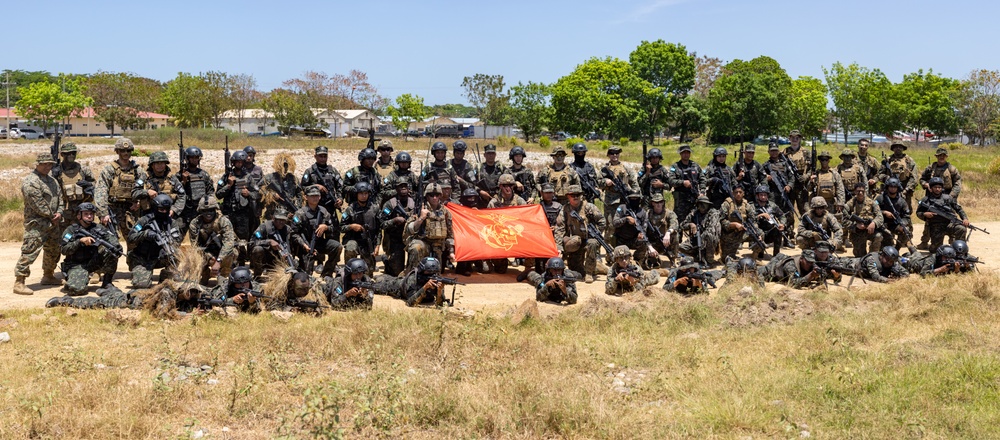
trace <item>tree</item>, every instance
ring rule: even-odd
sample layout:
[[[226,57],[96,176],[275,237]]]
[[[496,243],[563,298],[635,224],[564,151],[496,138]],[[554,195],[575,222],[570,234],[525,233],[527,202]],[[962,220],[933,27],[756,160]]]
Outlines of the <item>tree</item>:
[[[692,88],[695,81],[695,60],[693,55],[688,53],[686,47],[680,44],[667,43],[662,40],[658,40],[654,42],[643,41],[630,55],[629,62],[639,76],[656,87],[661,88],[664,95],[662,102],[664,107],[657,106],[650,110],[650,129],[654,131],[656,127],[665,126],[671,110],[676,107]]]
[[[177,126],[181,128],[202,126],[210,121],[212,117],[204,105],[203,96],[207,94],[207,83],[202,77],[180,72],[176,78],[168,82],[160,98],[160,105],[164,112],[172,116]]]
[[[311,128],[316,126],[318,122],[310,107],[306,104],[310,98],[299,93],[284,89],[273,89],[262,101],[262,106],[264,110],[273,114],[276,122],[281,127],[296,127]]]
[[[398,130],[406,130],[410,121],[416,122],[424,119],[427,115],[427,109],[424,105],[423,98],[416,95],[407,94],[403,94],[396,98],[396,106],[390,106],[387,111],[392,118],[393,124]]]
[[[983,69],[973,71],[961,82],[955,95],[960,117],[962,121],[963,131],[970,135],[973,142],[983,146],[987,138],[996,134],[996,127],[1000,122],[1000,71]]]
[[[903,126],[903,114],[902,106],[898,100],[896,91],[893,85],[880,70],[866,68],[853,63],[846,67],[837,61],[829,70],[823,68],[828,88],[835,107],[833,113],[844,136],[845,144],[851,131],[860,130],[875,133],[889,134]]]
[[[363,107],[378,113],[386,107],[388,102],[385,98],[379,95],[376,88],[370,84],[366,73],[358,70],[352,70],[346,75],[339,74],[329,75],[323,72],[307,71],[299,78],[287,80],[282,85],[298,95],[312,108],[339,109]]]
[[[513,124],[519,128],[524,135],[526,141],[531,142],[537,139],[543,130],[550,122],[552,115],[552,108],[550,104],[551,96],[551,90],[550,86],[540,83],[529,82],[525,84],[519,83],[510,89],[511,103],[511,117]]]
[[[858,127],[862,130],[872,134],[879,133],[890,137],[894,131],[904,128],[905,111],[898,97],[899,94],[894,84],[878,69],[872,69],[863,76],[863,93],[861,97],[862,107]]]
[[[822,81],[816,78],[801,75],[798,79],[793,80],[790,92],[790,97],[787,103],[782,124],[782,131],[786,133],[796,129],[801,131],[803,136],[821,136],[823,130],[826,126],[827,110],[827,90]]]
[[[477,115],[485,125],[503,125],[506,121],[509,105],[509,94],[504,92],[505,86],[503,75],[489,75],[478,73],[471,77],[463,77],[462,86],[465,90],[464,95],[477,111]]]
[[[737,59],[727,64],[709,93],[709,104],[710,124],[715,137],[730,140],[734,138],[753,138],[758,135],[774,133],[780,128],[783,110],[790,96],[792,80],[778,62],[766,56],[761,56],[747,62]]]
[[[604,59],[593,58],[576,67],[570,74],[559,79],[552,87],[553,124],[557,127],[575,133],[586,133],[593,131],[608,134],[611,138],[626,137],[637,139],[650,131],[652,110],[662,107],[663,91],[640,77],[628,62],[609,57]]]
[[[255,103],[261,100],[261,94],[257,89],[257,82],[253,75],[245,74],[237,74],[229,76],[229,101],[231,105],[231,110],[235,111],[238,127],[238,131],[242,133],[242,125],[244,118],[244,112],[248,109]]]
[[[200,96],[201,105],[211,121],[213,126],[221,129],[222,115],[233,106],[231,97],[231,93],[233,89],[232,78],[228,73],[217,71],[209,71],[200,75],[204,81],[204,87]]]
[[[19,115],[28,119],[33,123],[41,126],[44,130],[68,117],[74,112],[81,110],[92,104],[92,100],[81,92],[78,80],[66,79],[60,75],[62,85],[48,82],[35,82],[28,86],[17,88],[20,98],[14,109]]]
[[[697,54],[692,52],[691,56],[695,59],[695,80],[691,93],[695,94],[707,100],[709,92],[720,75],[722,70],[723,64],[719,58],[705,56],[697,57]]]
[[[151,111],[155,109],[157,99],[161,91],[162,87],[159,82],[127,72],[108,72],[100,71],[82,81],[84,93],[93,100],[96,119],[104,123],[114,135],[116,126],[123,127],[144,126],[147,121],[139,116],[142,111]]]
[[[670,117],[673,130],[677,131],[682,143],[687,137],[688,133],[703,131],[709,122],[709,107],[707,97],[702,97],[696,94],[690,94],[682,98],[678,106],[672,109]]]
[[[21,96],[19,92],[19,88],[27,87],[35,83],[42,82],[46,82],[50,83],[57,82],[58,77],[53,75],[46,71],[35,71],[13,70],[5,69],[0,74],[0,82],[7,83],[11,83],[4,87],[2,98],[5,102],[7,98],[7,93],[9,89],[10,106],[15,107]]]
[[[462,104],[440,104],[429,107],[429,114],[434,115],[448,117],[459,117],[466,118],[475,117],[477,110],[473,107]]]
[[[929,130],[938,134],[947,134],[958,133],[958,116],[956,110],[955,96],[959,81],[937,75],[931,70],[924,74],[922,69],[915,73],[905,75],[902,82],[897,85],[898,95],[905,111],[904,120],[907,126],[914,130],[919,142],[920,131]]]

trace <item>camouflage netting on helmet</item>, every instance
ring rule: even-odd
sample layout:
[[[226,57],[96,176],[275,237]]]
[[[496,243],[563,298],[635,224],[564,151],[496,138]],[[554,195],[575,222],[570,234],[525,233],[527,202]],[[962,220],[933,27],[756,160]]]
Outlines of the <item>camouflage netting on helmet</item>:
[[[177,298],[179,294],[186,299],[190,295],[196,297],[201,295],[206,290],[198,282],[201,275],[201,269],[205,263],[203,255],[198,249],[191,247],[181,247],[177,254],[178,266],[173,273],[173,278],[160,283],[148,289],[144,289],[137,292],[142,299],[144,309],[149,311],[153,316],[162,319],[179,319],[177,312]]]
[[[283,178],[286,174],[285,163],[287,163],[287,173],[291,173],[294,177],[296,170],[296,163],[292,155],[286,152],[283,152],[276,155],[272,163],[273,169],[276,172]]]
[[[261,287],[262,293],[263,294],[272,298],[266,300],[266,309],[281,309],[287,303],[289,290],[292,289],[292,279],[296,272],[295,270],[289,270],[289,267],[283,262],[279,262],[274,268],[265,271],[264,276],[267,280]],[[297,299],[305,301],[317,301],[320,305],[328,307],[329,303],[322,291],[321,281],[313,277],[310,293],[304,297]],[[324,308],[318,308],[316,312],[321,313]]]

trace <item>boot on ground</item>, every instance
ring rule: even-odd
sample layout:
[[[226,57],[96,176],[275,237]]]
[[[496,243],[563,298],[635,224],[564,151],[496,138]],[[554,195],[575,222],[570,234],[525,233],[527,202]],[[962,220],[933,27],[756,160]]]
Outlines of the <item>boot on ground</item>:
[[[25,277],[21,276],[18,276],[13,287],[13,293],[20,295],[33,295],[34,291],[30,288],[25,285]]]
[[[43,285],[56,285],[54,286],[62,285],[62,281],[54,276],[53,271],[44,273],[40,283]]]

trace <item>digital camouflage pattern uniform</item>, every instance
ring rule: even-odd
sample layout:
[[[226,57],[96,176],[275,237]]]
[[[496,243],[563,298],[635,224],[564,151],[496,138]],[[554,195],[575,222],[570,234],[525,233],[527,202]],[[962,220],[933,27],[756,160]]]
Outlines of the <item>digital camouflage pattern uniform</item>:
[[[190,222],[198,215],[197,207],[201,200],[207,197],[215,197],[215,189],[214,182],[208,172],[201,168],[194,168],[188,164],[188,176],[186,180],[181,176],[183,183],[185,199],[185,203],[183,213],[174,221],[182,237],[187,234]]]
[[[332,308],[336,310],[349,310],[356,309],[369,310],[373,307],[374,289],[359,288],[363,293],[358,296],[347,296],[347,293],[359,283],[364,283],[373,284],[373,280],[367,275],[356,281],[352,280],[350,274],[346,274],[342,272],[335,278],[326,277],[323,289],[323,292]]]
[[[245,301],[241,304],[236,304],[233,298],[240,293],[231,287],[230,279],[226,278],[220,283],[208,292],[207,296],[215,300],[223,302],[224,307],[236,307],[240,312],[249,313],[258,313],[264,310],[265,305],[263,300],[259,298],[252,303]],[[257,282],[252,280],[250,290],[253,296],[257,296],[262,295],[262,286]]]
[[[842,237],[843,231],[840,224],[832,213],[827,212],[821,217],[816,215],[813,210],[809,210],[803,217],[797,229],[796,240],[797,244],[801,249],[806,250],[813,249],[818,241],[824,240],[819,231],[815,231],[806,226],[811,223],[806,221],[806,217],[812,220],[812,224],[816,225],[821,228],[829,237],[828,241],[836,247],[839,247],[842,242]]]
[[[169,163],[166,154],[162,152],[155,152],[150,157],[150,163],[147,167],[146,177],[141,184],[137,184],[132,193],[132,199],[139,202],[139,215],[145,215],[151,212],[151,199],[157,195],[164,194],[170,196],[173,201],[170,211],[174,213],[174,217],[179,217],[184,211],[186,204],[186,199],[183,186],[177,176],[171,174],[169,165],[157,176],[153,170],[153,163],[160,162]],[[148,194],[150,190],[155,191],[153,195]]]
[[[157,268],[162,268],[159,278],[161,282],[166,279],[172,274],[174,263],[172,259],[177,257],[167,249],[163,249],[157,242],[158,235],[152,225],[154,221],[166,239],[173,243],[173,250],[178,249],[181,240],[179,231],[173,227],[169,217],[161,218],[154,214],[142,216],[128,234],[128,241],[134,245],[128,252],[126,260],[131,268],[133,285],[138,288],[146,288],[152,285],[152,271]]]
[[[133,194],[136,187],[142,186],[147,178],[144,171],[140,169],[133,159],[125,168],[116,160],[103,169],[98,179],[94,197],[94,202],[98,209],[97,218],[103,218],[112,212],[118,224],[118,232],[123,238],[127,237],[138,216],[138,205],[133,198]],[[131,242],[127,242],[128,247],[131,248]]]
[[[504,170],[508,173],[513,175],[516,182],[521,184],[522,190],[516,193],[529,203],[534,203],[538,199],[535,176],[532,170],[522,165],[515,164]]]
[[[271,243],[273,239],[281,247],[282,242],[288,247],[287,251],[289,256],[295,255],[296,251],[292,248],[292,229],[286,213],[279,211],[278,216],[286,221],[284,227],[279,229],[275,226],[273,218],[262,223],[254,233],[252,242],[251,259],[251,269],[256,277],[261,277],[266,270],[273,269],[280,258],[288,265],[290,263],[282,255],[282,250],[272,249]],[[291,265],[292,269],[296,267],[295,263]]]
[[[925,194],[925,196],[929,194],[929,185],[930,179],[936,177],[941,178],[944,183],[944,194],[947,194],[957,201],[962,189],[962,181],[960,173],[955,166],[946,161],[944,164],[940,164],[936,161],[926,167],[921,175],[919,182],[921,186],[928,190]],[[925,227],[920,240],[920,244],[925,246],[928,242],[930,229]],[[935,153],[936,157],[947,156],[947,150],[943,148],[938,148]]]
[[[433,209],[429,202],[425,202],[425,206],[421,209],[427,213],[427,218],[422,222],[418,223],[418,218],[415,214],[409,218],[404,228],[404,238],[407,242],[407,272],[425,257],[432,256],[444,262],[454,250],[454,236],[452,224],[452,213],[441,204],[437,209]],[[429,184],[425,190],[424,198],[433,193],[441,194],[441,190],[438,184]]]
[[[191,245],[199,249],[203,254],[206,265],[211,265],[215,262],[220,262],[219,277],[228,277],[231,271],[237,256],[236,245],[236,235],[229,217],[217,215],[212,221],[206,224],[201,216],[196,217],[190,224],[189,240]],[[210,276],[210,271],[208,266],[202,268],[201,279],[202,284],[206,284]]]
[[[757,186],[766,182],[766,174],[762,164],[753,159],[747,160],[741,156],[732,168],[736,176],[737,185],[743,187],[746,195],[749,199],[749,195],[753,194]],[[755,152],[755,147],[752,143],[744,147],[744,152]]]
[[[385,202],[379,215],[383,237],[383,244],[388,244],[384,265],[385,273],[390,275],[397,276],[404,270],[406,258],[406,244],[403,238],[405,223],[415,210],[415,202],[413,198],[408,196],[403,198],[398,194]]]
[[[265,219],[270,219],[279,210],[283,210],[287,212],[293,212],[303,205],[304,193],[292,171],[285,173],[282,169],[268,174],[264,178],[262,186],[264,207],[263,214]],[[278,197],[287,198],[290,205],[278,201]],[[275,188],[279,188],[284,196],[279,195]]]
[[[261,202],[260,181],[244,169],[234,167],[232,175],[236,180],[230,185],[226,180],[219,180],[217,184],[216,197],[221,199],[221,210],[223,215],[229,217],[237,238],[236,248],[237,252],[237,259],[240,265],[245,261],[249,260],[249,241],[253,232],[258,225],[254,219],[257,212],[257,207]],[[247,196],[241,195],[244,188],[249,192]]]
[[[356,194],[355,187],[362,182],[366,182],[371,186],[370,197],[371,204],[375,203],[381,190],[382,178],[373,167],[365,167],[360,165],[350,169],[344,173],[343,196],[347,205],[356,201]]]
[[[629,199],[629,203],[621,203],[616,209],[608,230],[613,231],[612,235],[616,237],[615,244],[635,251],[632,255],[634,260],[645,263],[648,253],[649,239],[643,225],[649,220],[646,211],[641,208],[641,194],[633,193]],[[606,260],[611,261],[612,256],[608,255]],[[634,225],[629,221],[630,217],[634,221]]]
[[[707,209],[704,213],[697,209],[691,210],[681,223],[681,229],[688,234],[688,238],[679,245],[679,250],[684,254],[696,258],[700,256],[706,264],[714,264],[714,255],[720,240],[721,228],[720,212],[711,207],[711,202],[703,196],[698,199],[699,203],[705,205]],[[691,232],[692,225],[697,225],[697,233],[701,236],[702,248],[698,248],[695,236]]]
[[[949,239],[949,244],[957,240],[965,240],[968,235],[968,229],[961,223],[953,223],[939,215],[935,215],[932,219],[925,219],[925,213],[930,212],[929,207],[932,206],[956,218],[961,221],[968,220],[967,214],[954,198],[945,193],[935,196],[932,192],[919,202],[916,213],[917,217],[925,221],[925,228],[929,229],[930,238],[929,251],[934,252],[943,242],[946,235]]]
[[[599,245],[596,239],[590,236],[587,225],[592,224],[600,231],[607,227],[606,220],[598,208],[594,205],[581,199],[578,208],[573,208],[569,203],[563,204],[561,212],[557,215],[554,237],[558,249],[570,270],[585,275],[585,281],[591,281],[596,274],[596,261]],[[579,185],[573,185],[567,188],[567,194],[582,194],[582,190]]]
[[[64,206],[62,226],[66,227],[73,223],[75,217],[76,207],[85,202],[93,202],[95,188],[91,187],[89,193],[76,183],[85,182],[96,186],[96,178],[89,167],[82,166],[79,162],[66,160],[70,156],[75,157],[78,147],[73,143],[66,143],[60,146],[60,154],[64,156],[62,162],[54,167],[50,175],[59,182],[64,200]]]
[[[565,163],[558,168],[555,164],[549,164],[538,173],[537,182],[539,186],[547,183],[552,185],[556,199],[561,205],[567,205],[567,200],[566,196],[569,188],[574,185],[580,186],[580,177],[574,169]],[[562,146],[554,146],[550,156],[554,157],[560,155],[565,156],[566,153]]]
[[[903,193],[908,206],[912,207],[912,197],[915,189],[919,182],[919,175],[917,174],[916,163],[914,159],[904,153],[906,147],[903,145],[903,150],[894,153],[886,159],[888,170],[884,166],[879,170],[878,180],[884,184],[890,177],[895,177],[901,181]]]
[[[99,273],[104,275],[103,281],[110,283],[117,269],[118,257],[111,252],[96,243],[89,245],[85,245],[80,241],[84,236],[79,231],[83,229],[113,245],[120,247],[117,235],[95,221],[88,227],[75,223],[66,228],[61,238],[61,251],[65,258],[60,269],[65,275],[66,282],[64,288],[69,296],[86,295],[91,273]]]
[[[807,187],[810,197],[822,197],[832,209],[829,211],[836,211],[836,207],[842,209],[845,203],[845,187],[840,175],[834,169],[820,170],[811,176]]]
[[[609,225],[612,224],[618,206],[626,202],[625,198],[629,194],[620,194],[611,180],[606,177],[606,172],[616,177],[629,192],[640,192],[639,185],[636,175],[621,162],[613,163],[609,161],[601,170],[601,175],[598,181],[601,187],[604,191],[603,196],[604,214]],[[612,246],[616,246],[617,243],[613,229],[609,228],[604,235],[604,239]],[[608,153],[621,152],[621,147],[613,146],[609,148]]]
[[[673,191],[674,207],[674,211],[680,219],[685,219],[695,209],[695,203],[701,194],[703,194],[706,188],[708,179],[706,175],[698,164],[693,161],[689,161],[686,165],[683,161],[678,161],[670,167],[668,172],[669,184]],[[684,181],[690,181],[691,187],[687,188],[683,185]]]
[[[672,263],[677,256],[678,248],[681,236],[679,225],[679,220],[674,212],[667,209],[664,205],[663,211],[657,214],[651,206],[647,211],[647,216],[652,227],[657,229],[664,238],[669,237],[669,244],[665,247],[661,241],[649,243],[662,255],[667,255]],[[664,202],[662,194],[654,194],[651,199],[651,202]]]
[[[878,252],[882,247],[884,224],[884,220],[881,209],[875,201],[866,195],[862,202],[858,202],[857,197],[852,197],[846,204],[844,211],[844,222],[845,234],[852,240],[853,253],[855,257],[861,257],[870,252]],[[866,228],[873,219],[875,224],[875,231],[870,235]],[[869,222],[862,224],[854,220],[851,216],[856,216]]]
[[[867,153],[867,149],[864,155],[861,154],[862,147],[859,147],[859,151],[855,163],[859,165],[863,171],[868,189],[869,195],[873,197],[877,195],[878,186],[869,181],[878,181],[878,173],[881,165],[879,159]]]
[[[499,191],[499,180],[500,176],[507,173],[506,167],[496,162],[492,165],[485,163],[481,164],[477,170],[476,174],[480,180],[477,185],[477,191],[485,191],[489,194],[490,198],[484,198],[481,193],[477,201],[478,209],[486,208],[492,199],[496,197]]]
[[[818,271],[814,276],[813,272],[816,267],[814,254],[810,249],[797,256],[788,256],[780,253],[776,256],[758,272],[765,281],[784,284],[796,289],[804,289],[823,285],[823,280]]]
[[[770,201],[774,202],[781,212],[785,214],[785,231],[791,231],[794,229],[796,219],[794,205],[796,203],[793,197],[797,194],[796,190],[799,185],[797,177],[782,159],[780,155],[775,158],[770,158],[763,164],[763,168],[770,191]],[[786,194],[784,188],[777,182],[782,179],[790,189]],[[769,148],[777,152],[777,144]],[[767,177],[772,177],[768,181]]]
[[[682,260],[677,268],[671,269],[662,288],[669,292],[675,292],[686,296],[708,292],[708,287],[713,284],[720,276],[720,271],[701,271],[698,264],[689,257]],[[704,278],[704,280],[692,277],[694,276]]]
[[[111,309],[115,308],[142,309],[145,297],[141,295],[135,290],[131,290],[126,293],[115,287],[103,290],[100,296],[84,296],[74,297],[68,296],[51,298],[46,304],[46,307],[70,307],[80,309]]]
[[[536,294],[536,301],[543,302],[553,302],[558,303],[565,302],[569,305],[576,304],[578,300],[578,294],[575,282],[581,280],[581,274],[567,269],[562,274],[554,275],[546,270],[543,275],[534,271],[527,274],[527,278],[532,285],[535,286]],[[563,279],[565,282],[565,292],[555,283],[549,284],[549,281]]]
[[[416,194],[418,181],[416,175],[409,168],[405,169],[396,169],[383,178],[379,202],[383,205],[397,196],[397,188],[401,182],[405,182],[409,189],[409,193],[411,197]]]
[[[341,224],[342,242],[344,250],[344,262],[353,258],[360,258],[365,261],[368,269],[368,276],[373,275],[376,264],[375,259],[375,252],[381,245],[381,223],[379,219],[380,209],[375,204],[376,193],[370,193],[368,201],[363,205],[358,201],[351,203],[344,211],[341,217]],[[362,226],[365,230],[358,232],[351,230],[351,226],[355,224]]]
[[[807,186],[808,181],[811,174],[807,172],[812,160],[812,152],[804,148],[800,145],[798,149],[794,149],[790,146],[785,149],[783,154],[787,156],[798,172],[795,181],[796,185],[792,186],[792,190],[788,197],[792,203],[796,204],[799,214],[808,211],[809,193]]]
[[[44,250],[43,263],[43,275],[52,276],[60,257],[60,224],[52,218],[64,211],[64,202],[58,181],[50,176],[41,174],[36,168],[22,180],[21,191],[24,202],[24,234],[20,257],[15,266],[15,276],[21,281],[30,275],[30,265],[34,263],[40,253]],[[38,156],[39,163],[46,162],[55,163],[50,154],[44,153]]]
[[[841,177],[845,193],[846,199],[851,199],[856,185],[860,183],[864,186],[867,194],[868,186],[867,179],[864,168],[860,163],[853,159],[857,156],[851,149],[844,149],[840,155],[842,163],[837,165],[836,170]],[[852,235],[854,231],[850,228],[845,228],[845,232],[844,241],[852,246],[854,242]],[[846,217],[842,215],[839,219],[843,225],[847,217]]]
[[[628,260],[624,266],[616,260],[608,269],[605,286],[605,293],[608,295],[621,295],[628,292],[639,291],[647,287],[655,286],[659,281],[659,273],[655,270],[650,270],[644,271],[637,265],[633,264]],[[634,282],[630,282],[626,280],[618,280],[618,275],[623,272],[640,275],[637,277],[633,277]]]
[[[582,187],[585,181],[597,193],[584,196],[592,203],[601,197],[600,190],[600,186],[598,182],[598,176],[595,167],[589,162],[585,160],[585,155],[578,155],[574,154],[574,160],[569,162],[567,164],[575,170],[581,181],[580,183]]]
[[[751,241],[751,247],[758,247],[749,236],[749,232],[745,229],[747,220],[754,218],[753,208],[744,197],[738,204],[732,198],[727,198],[723,203],[719,213],[721,230],[720,242],[721,250],[721,260],[724,261],[729,257],[735,259],[737,253],[743,242]],[[735,225],[743,225],[744,230],[738,230]]]
[[[898,192],[896,197],[891,197],[887,191],[883,191],[876,197],[875,202],[882,211],[884,225],[888,234],[883,239],[884,244],[891,244],[898,249],[905,249],[909,244],[908,234],[912,234],[912,228],[911,209],[907,204],[906,199]],[[898,213],[898,218],[890,219],[890,215],[896,218]]]
[[[897,261],[887,267],[883,265],[879,256],[881,252],[877,250],[864,255],[857,263],[857,272],[856,276],[866,279],[882,283],[888,282],[892,279],[906,278],[910,272]]]
[[[707,188],[706,193],[714,208],[721,209],[722,205],[730,196],[730,192],[737,186],[736,173],[727,165],[714,160],[705,168],[705,174],[707,177]]]
[[[320,185],[327,190],[321,192],[319,205],[327,210],[333,217],[331,221],[332,227],[328,237],[339,242],[339,211],[343,203],[342,192],[344,183],[338,170],[333,165],[314,163],[303,175],[300,185],[304,192],[311,185]],[[315,155],[328,155],[328,148],[320,146],[315,149]]]
[[[314,248],[317,254],[314,258],[314,262],[319,259],[325,257],[330,258],[324,263],[321,276],[332,276],[339,261],[343,245],[338,241],[333,239],[333,229],[331,215],[324,207],[318,205],[314,208],[305,205],[294,214],[291,220],[292,233],[291,240],[291,245],[295,254],[300,256],[300,269],[305,270],[306,251],[319,225],[324,224],[328,227],[323,236],[316,238]],[[314,187],[313,191],[319,191]]]
[[[773,247],[772,257],[778,254],[785,240],[785,234],[778,229],[778,225],[785,225],[788,223],[785,218],[787,214],[780,210],[774,202],[768,198],[766,204],[754,197],[752,206],[757,228],[762,234],[762,240],[766,244],[771,244]],[[754,255],[755,259],[760,259],[762,254],[760,256],[755,251]]]

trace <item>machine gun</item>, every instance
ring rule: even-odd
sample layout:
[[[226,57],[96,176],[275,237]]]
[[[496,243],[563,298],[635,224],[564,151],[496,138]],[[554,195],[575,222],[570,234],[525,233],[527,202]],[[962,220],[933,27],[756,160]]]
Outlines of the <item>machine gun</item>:
[[[313,255],[315,251],[316,242],[318,235],[314,229],[308,246],[309,248],[308,252],[304,258],[304,266],[307,274],[312,274],[315,260]],[[318,210],[316,226],[317,230],[322,223],[323,225],[323,215],[322,210]]]
[[[180,140],[178,146],[179,157],[180,165],[179,169],[181,174],[188,172],[188,165],[187,156],[184,148],[183,139],[183,131],[180,131]]]
[[[579,222],[587,225],[588,235],[596,240],[606,252],[609,256],[613,254],[613,248],[605,241],[600,233],[592,223],[585,222],[578,212],[572,209],[569,209],[571,217],[572,217]]]
[[[802,224],[808,229],[818,233],[823,241],[830,241],[830,236],[824,228],[820,225],[814,222],[807,212],[806,214],[802,216]]]
[[[958,224],[962,223],[962,220],[952,213],[948,213],[938,204],[927,199],[919,201],[919,206],[924,206],[927,210],[943,218],[949,222],[949,224]],[[970,223],[967,228],[971,231],[979,231],[989,235],[991,234],[984,229],[973,225]]]
[[[99,237],[81,226],[77,231],[77,238],[80,236],[92,238],[96,244],[118,258],[122,257],[124,254],[123,250],[120,244],[113,244]]]

